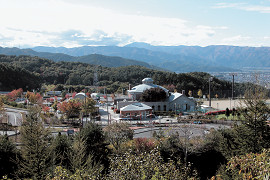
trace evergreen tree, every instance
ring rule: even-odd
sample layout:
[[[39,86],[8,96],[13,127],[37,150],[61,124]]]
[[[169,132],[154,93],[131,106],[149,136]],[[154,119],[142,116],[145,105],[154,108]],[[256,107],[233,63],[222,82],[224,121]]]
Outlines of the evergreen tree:
[[[227,118],[227,120],[230,115],[230,111],[227,107],[225,113],[225,114]]]
[[[71,165],[71,170],[74,172],[76,172],[76,170],[81,170],[85,169],[87,159],[86,146],[86,142],[80,134],[76,134],[74,141],[72,145],[72,150],[69,154],[69,157]]]
[[[70,163],[68,155],[70,154],[71,150],[71,142],[68,136],[64,135],[61,135],[61,133],[59,133],[54,140],[52,144],[52,150],[54,165],[56,165],[64,167],[69,169]]]
[[[92,155],[93,157],[93,162],[98,163],[96,162],[100,162],[106,168],[108,168],[109,162],[108,156],[109,152],[108,148],[107,147],[108,144],[105,143],[105,135],[103,134],[102,127],[99,125],[95,123],[88,123],[86,127],[81,130],[80,134],[85,141],[86,151],[86,155]]]
[[[270,128],[267,124],[267,120],[270,114],[270,110],[269,106],[265,103],[266,93],[260,88],[258,87],[254,90],[250,90],[246,93],[245,98],[243,102],[242,108],[239,109],[241,116],[239,116],[242,123],[236,127],[237,135],[237,139],[239,143],[242,147],[242,153],[250,153],[248,152],[259,153],[264,148],[270,148]]]
[[[44,179],[48,172],[48,168],[50,165],[50,158],[49,151],[50,153],[49,136],[49,131],[43,125],[41,121],[40,115],[41,111],[40,107],[36,106],[30,109],[26,119],[21,128],[22,142],[23,145],[21,150],[22,158],[19,162],[20,169],[19,174],[21,178]]]
[[[99,162],[95,162],[93,155],[87,152],[87,148],[86,141],[80,133],[79,133],[75,135],[74,141],[72,146],[72,150],[69,154],[69,157],[71,169],[70,170],[77,176],[77,180],[80,176],[82,180],[83,179],[89,179],[89,177],[95,179],[99,179],[101,176],[103,170],[103,166]]]
[[[16,161],[15,163],[17,153],[15,145],[11,142],[9,141],[7,136],[6,135],[4,136],[0,136],[0,177],[2,177],[5,175],[7,175],[7,177],[11,178],[13,177],[15,172],[17,169]]]

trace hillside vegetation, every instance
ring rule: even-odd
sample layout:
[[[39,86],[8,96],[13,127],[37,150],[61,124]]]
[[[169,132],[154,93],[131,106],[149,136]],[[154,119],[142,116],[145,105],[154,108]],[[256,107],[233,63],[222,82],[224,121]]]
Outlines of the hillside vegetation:
[[[29,89],[35,89],[40,87],[40,77],[38,74],[34,73],[31,72],[23,68],[19,67],[15,65],[9,65],[5,63],[0,63],[0,90],[4,91],[9,90],[22,88],[26,90]]]
[[[63,85],[68,86],[80,85],[87,86],[93,86],[94,74],[96,71],[98,79],[99,86],[106,86],[108,93],[121,92],[128,89],[129,85],[133,86],[141,84],[141,80],[147,77],[153,78],[155,84],[161,85],[172,91],[176,90],[181,93],[183,89],[187,95],[189,91],[193,91],[192,95],[196,97],[199,89],[203,90],[203,94],[208,94],[209,82],[210,74],[201,72],[185,73],[179,73],[179,74],[163,71],[154,70],[139,66],[116,67],[112,68],[99,66],[77,62],[55,62],[44,58],[27,56],[10,56],[0,55],[0,63],[6,67],[13,67],[14,71],[8,71],[10,76],[6,75],[1,78],[2,83],[1,90],[11,90],[18,87],[17,86],[24,87],[28,86],[28,89],[34,89],[39,86],[40,82],[48,84],[63,84],[59,90],[63,90]],[[226,97],[231,94],[231,82],[220,80],[215,77],[211,83],[211,88],[213,92],[213,95],[218,94],[219,97]],[[244,92],[245,84],[236,84],[236,94]],[[13,76],[19,76],[23,80],[19,80],[15,78],[11,81],[5,79],[12,79]],[[15,87],[13,84],[17,83],[19,84]],[[18,73],[17,68],[21,69]],[[31,80],[28,79],[33,76]]]

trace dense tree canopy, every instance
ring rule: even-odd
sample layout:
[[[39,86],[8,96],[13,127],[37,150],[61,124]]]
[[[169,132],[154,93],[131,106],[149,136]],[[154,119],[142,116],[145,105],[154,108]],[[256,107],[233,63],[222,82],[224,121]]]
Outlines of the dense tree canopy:
[[[40,89],[40,83],[51,84],[56,85],[55,90],[71,89],[78,92],[87,87],[94,85],[94,74],[97,74],[98,86],[106,86],[107,93],[122,92],[122,89],[128,89],[129,85],[134,86],[141,84],[141,80],[147,77],[151,77],[154,81],[155,84],[167,87],[174,87],[176,91],[180,92],[184,89],[187,94],[190,90],[196,98],[198,97],[196,93],[200,88],[203,94],[208,94],[209,82],[210,74],[202,72],[181,73],[177,74],[177,73],[155,70],[140,66],[130,66],[109,68],[100,66],[77,62],[55,62],[44,58],[27,56],[10,56],[0,55],[0,67],[1,77],[0,90],[11,90],[21,88],[24,90]],[[232,83],[224,80],[220,80],[214,77],[211,86],[212,94],[222,98],[231,96],[231,89]],[[247,87],[251,85],[250,83],[235,83],[235,96],[243,95]]]
[[[6,63],[1,63],[1,59],[0,62],[0,90],[10,90],[22,88],[26,90],[29,89],[35,89],[39,87],[40,87],[40,78],[38,74],[31,72],[19,66],[17,66],[13,65],[13,66]]]
[[[98,76],[99,86],[106,86],[109,93],[111,93],[123,88],[128,89],[128,83],[132,86],[140,84],[142,79],[146,77],[150,77],[153,78],[155,84],[167,86],[170,85],[174,85],[179,92],[185,89],[185,92],[192,91],[197,91],[198,89],[202,89],[203,93],[207,93],[208,87],[208,79],[211,74],[203,73],[182,73],[178,74],[170,72],[154,70],[139,66],[132,66],[112,68],[99,66],[76,62],[55,62],[43,58],[27,56],[10,56],[0,55],[0,61],[3,67],[16,67],[21,69],[27,76],[18,75],[25,79],[29,76],[26,82],[21,80],[22,85],[17,84],[25,90],[26,88],[31,89],[38,87],[30,84],[30,82],[37,84],[39,77],[43,83],[50,84],[77,85],[82,85],[89,86],[93,85],[94,77],[95,72]],[[231,89],[231,83],[214,78],[212,85],[213,91],[224,90],[217,92],[221,94],[221,96]],[[14,89],[13,85],[9,83],[8,89]],[[13,72],[8,71],[6,77],[10,74],[15,74]],[[28,79],[33,76],[35,79]],[[30,76],[29,72],[32,72],[32,76]],[[0,68],[1,72],[5,70]],[[17,82],[15,78],[14,82]]]
[[[163,89],[159,88],[150,88],[152,89],[148,89],[143,92],[141,97],[141,101],[148,102],[155,102],[162,101],[166,100],[167,97],[166,93]]]

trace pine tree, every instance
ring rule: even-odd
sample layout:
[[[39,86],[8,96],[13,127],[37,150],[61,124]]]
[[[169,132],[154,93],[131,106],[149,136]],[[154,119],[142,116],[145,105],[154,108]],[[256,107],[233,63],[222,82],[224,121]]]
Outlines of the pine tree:
[[[259,153],[264,148],[270,148],[270,128],[267,124],[267,120],[270,114],[270,110],[269,106],[265,102],[266,95],[264,91],[260,88],[256,86],[255,90],[250,90],[246,93],[245,98],[243,102],[242,108],[239,109],[241,116],[239,116],[242,123],[236,127],[237,134],[238,134],[237,139],[241,145],[242,153],[250,153],[248,152]]]
[[[76,175],[76,179],[89,179],[90,176],[91,178],[92,179],[100,179],[97,177],[101,177],[101,173],[103,170],[103,166],[98,162],[94,162],[93,155],[87,153],[87,147],[85,139],[82,137],[80,133],[76,134],[72,147],[72,151],[70,151],[69,155],[69,159],[71,168],[70,169],[74,174],[75,177]]]
[[[48,172],[48,168],[50,165],[50,156],[49,133],[48,129],[45,128],[40,120],[40,115],[41,109],[37,105],[29,110],[26,120],[23,124],[21,128],[22,142],[22,147],[21,152],[22,156],[22,160],[19,161],[20,170],[18,175],[24,178],[40,179],[44,179]]]
[[[230,117],[230,112],[229,108],[226,108],[225,114],[228,120],[229,115]]]
[[[16,157],[17,153],[15,145],[10,141],[9,141],[7,136],[6,135],[4,136],[0,136],[0,177],[2,177],[5,175],[10,178],[12,178],[14,174],[17,169],[17,166],[15,162]]]
[[[87,156],[90,155],[94,156],[93,157],[93,162],[100,162],[103,166],[104,164],[105,169],[108,168],[109,162],[108,155],[109,151],[105,142],[105,136],[101,127],[101,126],[95,123],[88,123],[86,127],[81,130],[80,134],[85,141],[86,152]]]
[[[61,133],[59,133],[58,136],[56,136],[52,144],[52,149],[53,159],[54,163],[52,164],[56,165],[61,166],[65,168],[69,168],[70,164],[69,158],[68,156],[70,153],[72,149],[71,148],[71,142],[68,136],[64,135],[61,135]]]

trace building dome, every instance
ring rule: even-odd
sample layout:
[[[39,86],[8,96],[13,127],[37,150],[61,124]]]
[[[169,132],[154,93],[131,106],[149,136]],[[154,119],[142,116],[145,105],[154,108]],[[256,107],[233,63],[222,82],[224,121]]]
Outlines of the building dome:
[[[151,78],[144,78],[142,81],[143,84],[149,84],[149,85],[153,84],[153,79]]]
[[[128,90],[129,94],[133,96],[134,97],[135,95],[135,99],[138,99],[140,94],[141,94],[146,90],[153,88],[158,88],[163,89],[166,93],[168,97],[169,93],[169,90],[168,90],[165,88],[161,86],[154,84],[153,83],[153,79],[151,78],[144,78],[142,81],[143,84],[138,85],[134,87],[130,90]]]

